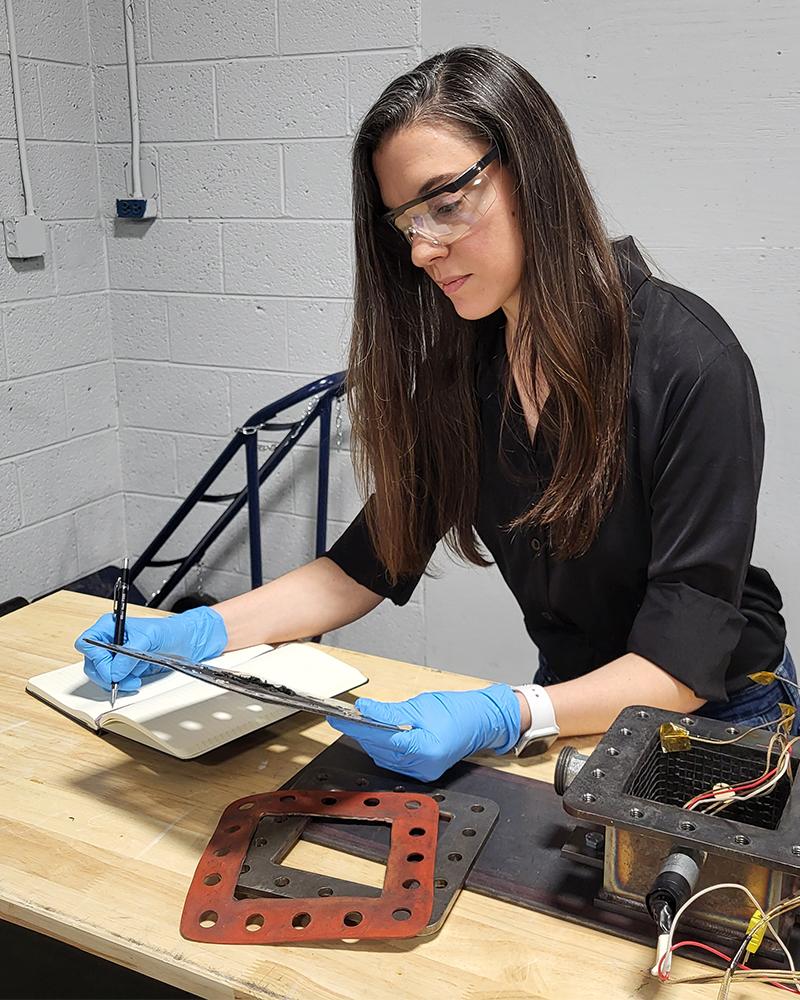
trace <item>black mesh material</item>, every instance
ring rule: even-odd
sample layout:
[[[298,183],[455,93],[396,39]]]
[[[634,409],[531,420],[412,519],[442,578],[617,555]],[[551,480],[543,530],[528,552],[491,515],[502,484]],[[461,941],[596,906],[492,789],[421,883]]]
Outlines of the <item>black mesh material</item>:
[[[699,745],[686,752],[663,753],[657,735],[623,789],[625,793],[657,803],[682,806],[691,798],[721,782],[731,785],[743,784],[755,780],[763,773],[766,753],[734,744],[723,746]],[[728,806],[719,816],[767,829],[776,829],[791,791],[791,780],[785,776],[768,794]],[[773,766],[778,754],[773,754]]]

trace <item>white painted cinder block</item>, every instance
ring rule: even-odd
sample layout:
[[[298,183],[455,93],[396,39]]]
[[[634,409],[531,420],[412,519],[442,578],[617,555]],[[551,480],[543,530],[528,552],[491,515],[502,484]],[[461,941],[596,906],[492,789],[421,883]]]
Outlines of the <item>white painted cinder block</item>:
[[[15,216],[24,213],[25,207],[23,197],[19,166],[19,159],[16,143],[9,140],[1,140],[0,145],[0,207],[3,217]]]
[[[96,66],[106,64],[125,63],[124,25],[122,9],[122,5],[106,0],[88,0],[92,63]],[[148,15],[148,3],[135,3],[133,7],[136,44],[135,48],[137,61],[147,61],[149,57]]]
[[[280,39],[282,52],[289,53],[364,49],[413,45],[417,40],[417,20],[419,4],[413,0],[342,0],[336,2],[325,0],[312,4],[298,0],[280,0]]]
[[[167,360],[169,356],[169,335],[167,321],[167,297],[163,295],[113,291],[109,295],[110,319],[113,334],[113,349],[115,359]]]
[[[297,58],[262,61],[226,62],[217,67],[217,89],[219,113],[219,135],[224,138],[237,139],[342,136],[346,133],[346,66],[344,57],[325,57],[310,59]]]
[[[109,360],[63,371],[66,404],[67,432],[69,437],[117,427],[117,403],[116,380],[113,362]]]
[[[84,575],[111,564],[121,565],[121,561],[125,554],[125,536],[124,499],[121,491],[79,508],[74,514],[79,570],[80,575]]]
[[[425,642],[427,626],[425,605],[417,601],[410,602],[402,608],[394,606],[389,600],[384,600],[377,608],[359,620],[325,635],[323,641],[334,646],[366,652],[409,663],[425,663]]]
[[[71,294],[107,290],[108,280],[106,266],[104,226],[99,219],[82,221],[54,222],[49,226],[53,243],[54,265],[58,275],[59,289],[64,294]]]
[[[170,364],[149,364],[145,362],[126,361],[117,363],[117,373],[121,426],[212,434],[217,434],[229,427],[228,376],[212,369]]]
[[[107,66],[99,65],[94,68],[95,98],[97,129],[97,138],[100,143],[130,141],[130,123],[125,66]],[[143,136],[146,142],[150,138],[145,132]]]
[[[391,80],[413,67],[418,61],[413,51],[402,52],[353,54],[348,57],[349,79],[349,98],[348,119],[351,130],[356,130],[361,119]]]
[[[16,596],[24,596],[30,600],[47,593],[78,577],[79,573],[75,527],[73,514],[67,514],[8,534],[0,537],[0,564],[5,568],[0,577],[0,601]]]
[[[15,378],[0,386],[0,456],[11,456],[49,445],[64,438],[66,431],[66,419],[63,381],[60,375],[48,375],[25,378]]]
[[[345,297],[351,293],[352,271],[350,259],[351,227],[349,223],[282,220],[273,222],[227,222],[222,224],[225,273],[225,291],[242,294],[264,294],[294,296]]]
[[[22,522],[17,473],[15,464],[11,462],[0,463],[0,536],[21,527]]]
[[[125,220],[114,220],[107,241],[111,285],[116,289],[124,289],[154,291],[218,292],[222,290],[222,274],[218,223],[160,220],[151,224]]]
[[[119,453],[115,429],[84,436],[33,452],[18,459],[21,504],[24,524],[31,524],[80,507],[121,489]],[[100,474],[86,474],[89,469],[103,470]]]
[[[122,486],[125,491],[164,495],[175,495],[179,493],[177,479],[175,434],[141,429],[134,427],[121,427],[119,432]]]
[[[42,138],[41,108],[37,75],[37,66],[33,61],[21,60],[19,67],[24,122],[26,135],[29,139]],[[10,61],[3,58],[0,62],[0,94],[4,95],[0,107],[0,138],[17,140],[16,119],[12,97],[12,89]],[[4,17],[2,23],[2,33],[5,34]]]
[[[23,3],[15,3],[14,10],[19,55],[70,63],[89,64],[90,52],[85,0],[61,0],[54,4],[27,1]]]
[[[281,216],[280,165],[280,149],[277,144],[259,143],[214,143],[209,145],[194,143],[190,145],[170,145],[161,147],[159,157],[162,209],[165,217],[224,218],[275,218]]]
[[[329,374],[343,369],[346,365],[346,355],[352,324],[350,300],[310,299],[295,299],[288,302],[287,320],[288,326],[288,361],[290,369],[294,371],[321,374]]]
[[[350,154],[351,139],[333,139],[286,143],[284,149],[285,186],[286,192],[286,215],[295,218],[316,218],[349,219],[351,214]]]
[[[37,213],[45,220],[58,219],[90,219],[98,215],[97,193],[98,189],[97,162],[94,145],[68,142],[35,142],[30,144],[28,152],[33,188],[35,192]]]
[[[238,58],[269,55],[277,52],[275,25],[275,0],[216,0],[212,3],[188,5],[180,0],[160,0],[150,9],[153,59],[173,61],[203,59]]]
[[[214,137],[214,110],[213,68],[207,64],[181,64],[171,63],[166,65],[143,64],[138,74],[142,134],[148,141],[206,139]]]
[[[7,376],[7,369],[5,347],[5,338],[3,326],[3,316],[1,311],[0,313],[0,381],[4,380]]]
[[[286,304],[276,299],[214,296],[181,296],[169,296],[168,308],[171,354],[173,360],[187,363],[198,362],[212,366],[283,370],[287,369]]]
[[[38,68],[41,98],[43,133],[45,138],[53,140],[69,140],[93,143],[95,135],[94,108],[92,98],[92,71],[88,65],[72,66],[42,62]]]
[[[176,64],[158,65],[142,63],[138,71],[141,134],[144,142],[214,138],[213,68],[207,64]],[[130,141],[130,124],[126,68],[122,65],[97,66],[95,73],[95,97],[97,109],[98,139],[101,143]]]
[[[67,296],[34,302],[17,304],[6,310],[5,321],[9,375],[14,376],[31,375],[43,370],[54,371],[64,367],[103,360],[110,357],[111,347],[108,324],[108,312],[105,294],[94,294]]]

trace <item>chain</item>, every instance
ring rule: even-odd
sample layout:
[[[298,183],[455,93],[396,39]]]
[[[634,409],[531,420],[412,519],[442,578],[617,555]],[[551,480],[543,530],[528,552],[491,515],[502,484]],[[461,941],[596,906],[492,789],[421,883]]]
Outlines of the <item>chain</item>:
[[[343,403],[342,396],[336,396],[335,401],[335,418],[334,429],[336,451],[342,451],[344,436]],[[269,429],[269,420],[260,424],[244,425],[235,428],[235,433],[239,433],[245,436],[256,434],[260,431]],[[322,394],[308,398],[306,404],[303,419],[308,418],[318,403]],[[259,452],[272,452],[277,448],[277,442],[259,442],[257,447]]]
[[[199,561],[197,565],[197,580],[196,585],[197,589],[196,592],[198,597],[201,597],[205,596],[204,583],[206,572],[206,568],[203,562]]]
[[[342,406],[342,396],[337,396],[335,400],[336,407],[335,418],[335,442],[337,451],[341,451],[343,442],[343,429]]]
[[[269,428],[270,421],[266,421],[259,424],[245,425],[236,427],[234,433],[240,433],[245,436],[248,436]],[[321,393],[316,396],[311,397],[307,400],[303,418],[308,417],[321,398]]]

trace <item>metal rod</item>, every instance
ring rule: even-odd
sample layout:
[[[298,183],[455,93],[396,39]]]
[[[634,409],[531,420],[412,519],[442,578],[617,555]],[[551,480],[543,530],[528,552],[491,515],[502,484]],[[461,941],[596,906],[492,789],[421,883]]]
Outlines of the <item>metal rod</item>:
[[[319,402],[320,415],[318,474],[317,503],[316,544],[315,556],[320,557],[326,549],[327,514],[330,456],[330,434],[332,395],[327,395]]]
[[[246,441],[246,466],[247,488],[249,520],[249,536],[251,583],[252,589],[260,587],[263,581],[262,566],[261,533],[259,495],[258,438],[258,433],[249,435]]]

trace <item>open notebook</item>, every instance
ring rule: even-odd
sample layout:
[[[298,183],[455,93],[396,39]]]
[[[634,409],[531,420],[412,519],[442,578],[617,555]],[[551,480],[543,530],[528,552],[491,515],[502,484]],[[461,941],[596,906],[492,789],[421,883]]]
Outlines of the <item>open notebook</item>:
[[[183,759],[195,757],[292,714],[292,709],[249,698],[173,671],[145,677],[139,692],[127,694],[120,691],[114,709],[110,707],[109,694],[85,677],[82,661],[35,676],[28,681],[26,690],[92,729],[121,735]],[[233,672],[238,671],[321,698],[331,697],[365,683],[367,679],[361,672],[309,643],[291,643],[274,648],[262,645],[227,653],[206,662]]]

